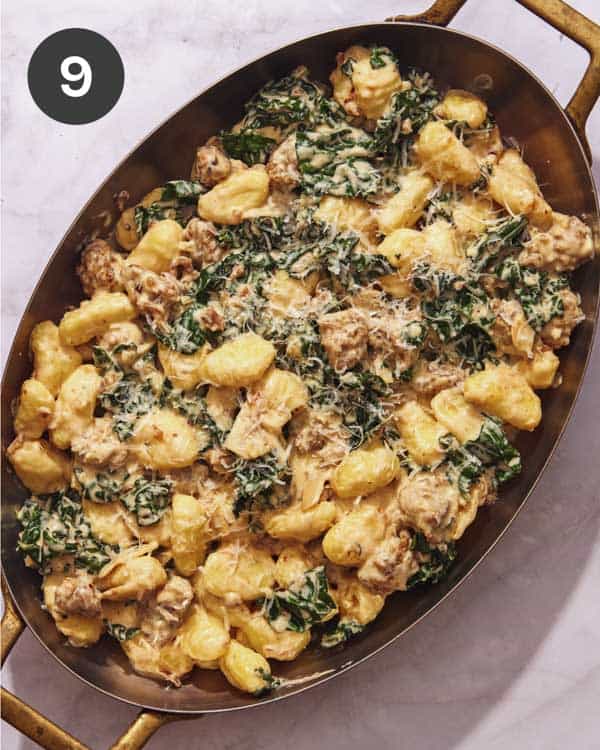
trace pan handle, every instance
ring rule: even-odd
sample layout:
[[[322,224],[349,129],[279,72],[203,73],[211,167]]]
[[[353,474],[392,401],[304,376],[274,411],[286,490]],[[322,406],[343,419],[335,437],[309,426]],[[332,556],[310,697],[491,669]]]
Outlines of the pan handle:
[[[140,712],[134,721],[120,738],[111,746],[110,750],[140,750],[157,730],[165,724],[174,721],[191,718],[201,718],[201,716],[190,717],[144,710]]]
[[[18,697],[2,687],[1,692],[1,714],[3,719],[46,750],[90,750],[87,746]],[[166,723],[180,719],[185,717],[173,714],[146,711],[142,711],[119,739],[111,746],[110,750],[140,750],[157,730]],[[14,603],[3,573],[0,580],[4,604],[4,611],[1,623],[1,663],[3,664],[10,651],[25,628],[25,624]],[[189,718],[201,718],[198,716]]]
[[[1,623],[1,653],[0,664],[3,664],[15,643],[25,628],[25,624],[17,610],[13,601],[3,574],[0,580],[4,606],[4,611]]]
[[[577,133],[591,164],[591,151],[585,133],[586,121],[600,94],[600,27],[592,21],[561,0],[516,0],[522,5],[569,38],[587,50],[590,56],[590,61],[582,79],[566,108],[566,112]],[[431,7],[419,14],[411,16],[399,15],[385,20],[419,22],[442,26],[446,26],[463,6],[467,0],[436,0]]]

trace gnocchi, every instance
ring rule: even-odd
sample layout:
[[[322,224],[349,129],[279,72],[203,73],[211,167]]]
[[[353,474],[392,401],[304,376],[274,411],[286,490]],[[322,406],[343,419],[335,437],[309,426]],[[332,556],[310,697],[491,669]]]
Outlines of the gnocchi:
[[[239,690],[258,696],[280,685],[270,663],[295,660],[313,644],[324,650],[345,642],[369,626],[393,592],[417,591],[446,577],[461,549],[455,545],[501,490],[521,469],[521,455],[511,441],[516,430],[534,430],[541,420],[541,402],[535,391],[561,385],[559,350],[586,315],[568,274],[594,255],[593,231],[580,218],[552,211],[531,169],[479,97],[458,88],[439,94],[429,73],[401,67],[392,49],[372,44],[352,46],[338,54],[328,90],[302,66],[262,87],[245,105],[242,120],[197,146],[190,175],[169,180],[123,211],[127,190],[138,196],[139,185],[123,186],[116,200],[122,212],[113,232],[86,242],[75,266],[84,300],[59,320],[38,322],[31,333],[32,372],[14,395],[14,436],[6,454],[28,497],[18,512],[18,547],[26,564],[41,574],[45,607],[63,638],[78,648],[112,637],[138,674],[179,688],[195,669],[211,670],[208,690]]]

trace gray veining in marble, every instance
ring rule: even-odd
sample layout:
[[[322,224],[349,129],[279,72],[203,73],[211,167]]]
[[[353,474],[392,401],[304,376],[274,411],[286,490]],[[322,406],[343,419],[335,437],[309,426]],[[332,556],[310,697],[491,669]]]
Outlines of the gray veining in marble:
[[[205,750],[251,750],[285,745],[299,750],[377,747],[381,750],[412,747],[422,750],[560,750],[574,746],[582,750],[600,748],[600,468],[600,346],[596,346],[583,392],[557,454],[526,508],[500,545],[455,595],[392,648],[330,684],[281,704],[238,714],[212,716],[163,728],[149,743],[149,749],[195,747]],[[54,0],[5,0],[2,10],[3,122],[2,155],[2,344],[5,352],[19,317],[43,265],[78,210],[109,171],[147,131],[216,78],[253,57],[299,37],[337,25],[376,20],[423,9],[426,3],[397,0],[303,0],[189,0],[185,3],[162,0]],[[51,32],[71,26],[84,26],[105,34],[119,49],[126,68],[126,85],[121,99],[110,115],[91,125],[70,128],[51,121],[36,108],[26,88],[26,66],[35,46]],[[3,674],[5,685],[96,749],[107,748],[136,712],[88,688],[59,667],[28,633],[16,645]],[[510,0],[470,0],[454,21],[456,27],[491,40],[529,65],[565,104],[586,63],[585,53]],[[600,107],[596,107],[587,129],[596,159],[596,181],[600,176]],[[5,750],[30,750],[36,746],[3,723],[2,738]],[[572,5],[600,22],[598,0],[573,0]]]

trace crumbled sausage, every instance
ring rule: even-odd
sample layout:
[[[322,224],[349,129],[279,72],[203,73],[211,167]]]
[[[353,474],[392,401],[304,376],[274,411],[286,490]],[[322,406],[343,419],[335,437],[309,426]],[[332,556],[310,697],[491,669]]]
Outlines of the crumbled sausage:
[[[526,243],[518,259],[520,264],[549,271],[568,272],[590,259],[594,253],[591,230],[585,223],[575,216],[569,216],[554,212],[553,217],[553,222],[550,228],[544,232],[532,226],[530,240]]]
[[[187,287],[198,277],[199,273],[194,267],[192,259],[186,255],[177,255],[172,261],[168,272],[184,285]]]
[[[217,242],[217,230],[212,222],[204,221],[198,218],[193,218],[186,226],[183,234],[181,248],[183,251],[189,254],[194,265],[199,268],[219,261],[227,250]]]
[[[214,305],[207,305],[198,312],[196,317],[201,325],[201,327],[207,330],[215,332],[224,330],[225,322],[223,315]]]
[[[73,452],[83,463],[116,468],[123,465],[128,457],[128,448],[126,443],[120,441],[112,429],[112,422],[110,418],[96,418],[88,428],[73,438],[71,446]]]
[[[80,263],[76,268],[85,294],[90,298],[99,290],[110,292],[120,291],[123,287],[121,280],[122,258],[105,240],[97,239],[87,245],[82,254]]]
[[[272,186],[282,189],[294,189],[300,182],[300,173],[298,169],[298,163],[296,151],[296,135],[292,134],[284,140],[277,147],[272,153],[269,159],[266,167]]]
[[[178,305],[182,292],[181,285],[173,275],[166,273],[158,274],[133,264],[127,266],[124,275],[125,288],[129,298],[141,315],[149,317],[158,327],[164,327]]]
[[[418,564],[411,546],[411,535],[405,530],[401,530],[398,535],[389,537],[378,543],[373,552],[358,570],[358,577],[361,582],[377,593],[386,595],[398,590],[403,591],[407,589],[408,580],[418,569]]]
[[[231,162],[227,155],[214,143],[209,143],[197,149],[194,163],[191,174],[191,179],[199,182],[208,187],[212,187],[229,176],[231,172]]]
[[[445,471],[426,472],[420,473],[412,477],[403,484],[398,492],[395,522],[404,525],[409,526],[422,533],[430,540],[434,542],[443,541],[445,535],[451,527],[456,518],[460,508],[461,498],[457,487],[447,479]]]
[[[348,451],[348,434],[339,415],[325,409],[305,409],[293,421],[294,439],[294,447],[300,453],[307,453],[319,458],[320,465],[324,467],[337,465]]]
[[[563,289],[559,292],[563,305],[563,313],[553,318],[545,324],[540,333],[543,342],[555,349],[563,347],[568,345],[570,341],[570,336],[574,328],[586,318],[580,306],[579,296],[569,289]]]
[[[326,314],[319,318],[319,329],[322,344],[327,354],[330,364],[339,372],[352,368],[366,356],[368,340],[368,329],[363,315],[359,310],[349,309],[338,312]]]
[[[188,580],[180,576],[173,575],[150,602],[142,620],[140,629],[149,639],[153,645],[161,645],[170,639],[181,622],[193,598],[193,590]]]
[[[432,397],[439,392],[462,382],[465,378],[468,372],[453,364],[440,362],[439,360],[421,360],[411,382],[413,389],[418,393]]]
[[[535,333],[527,321],[522,308],[517,300],[507,300],[493,299],[490,306],[496,317],[491,329],[491,336],[498,351],[515,356],[532,356]]]
[[[94,585],[92,578],[89,574],[81,572],[75,576],[65,578],[55,591],[55,607],[65,615],[80,615],[86,617],[95,617],[101,613],[101,604],[100,593]]]

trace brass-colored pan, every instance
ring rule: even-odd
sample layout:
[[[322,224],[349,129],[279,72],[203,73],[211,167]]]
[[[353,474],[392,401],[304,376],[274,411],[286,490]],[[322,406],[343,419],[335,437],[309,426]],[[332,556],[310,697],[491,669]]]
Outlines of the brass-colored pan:
[[[438,0],[428,12],[412,18],[399,17],[388,22],[336,29],[307,38],[262,57],[225,78],[190,102],[151,134],[112,173],[81,212],[52,257],[35,290],[18,329],[7,364],[2,387],[2,448],[12,441],[11,404],[23,379],[29,375],[28,338],[33,325],[42,319],[60,319],[66,305],[79,303],[82,294],[74,271],[77,252],[86,237],[108,234],[116,219],[113,195],[126,188],[135,200],[162,182],[187,174],[197,145],[222,128],[229,127],[240,118],[242,103],[263,84],[305,63],[316,79],[326,80],[337,52],[356,42],[386,44],[397,53],[401,68],[414,65],[430,71],[441,86],[450,84],[480,93],[487,100],[503,132],[517,138],[544,188],[545,197],[556,210],[580,216],[593,226],[598,249],[598,203],[589,164],[589,151],[584,135],[585,121],[600,92],[600,28],[559,0],[518,0],[588,50],[593,59],[566,113],[540,81],[516,60],[482,40],[444,27],[466,0]],[[482,509],[459,545],[459,559],[446,581],[425,591],[398,594],[390,597],[380,617],[361,636],[334,650],[309,649],[297,661],[277,665],[276,674],[290,681],[272,697],[260,701],[232,689],[218,672],[199,671],[179,690],[166,690],[157,683],[133,673],[119,647],[106,639],[92,649],[78,650],[67,646],[49,617],[40,607],[38,574],[25,568],[16,548],[18,529],[15,513],[26,494],[7,465],[3,463],[2,564],[11,595],[28,627],[63,666],[91,685],[111,696],[153,711],[186,714],[233,710],[287,697],[342,672],[391,643],[447,597],[492,548],[521,509],[557,443],[577,396],[591,347],[597,313],[600,257],[575,274],[575,288],[580,292],[586,321],[576,329],[570,347],[561,353],[563,386],[543,394],[544,421],[537,431],[519,436],[518,445],[525,459],[521,478],[503,491],[497,504]],[[10,694],[4,700],[7,718],[47,747],[83,747],[74,738],[60,744],[63,732]],[[136,749],[168,717],[145,712],[118,746]],[[2,634],[7,651],[22,627],[15,610],[9,608]]]

